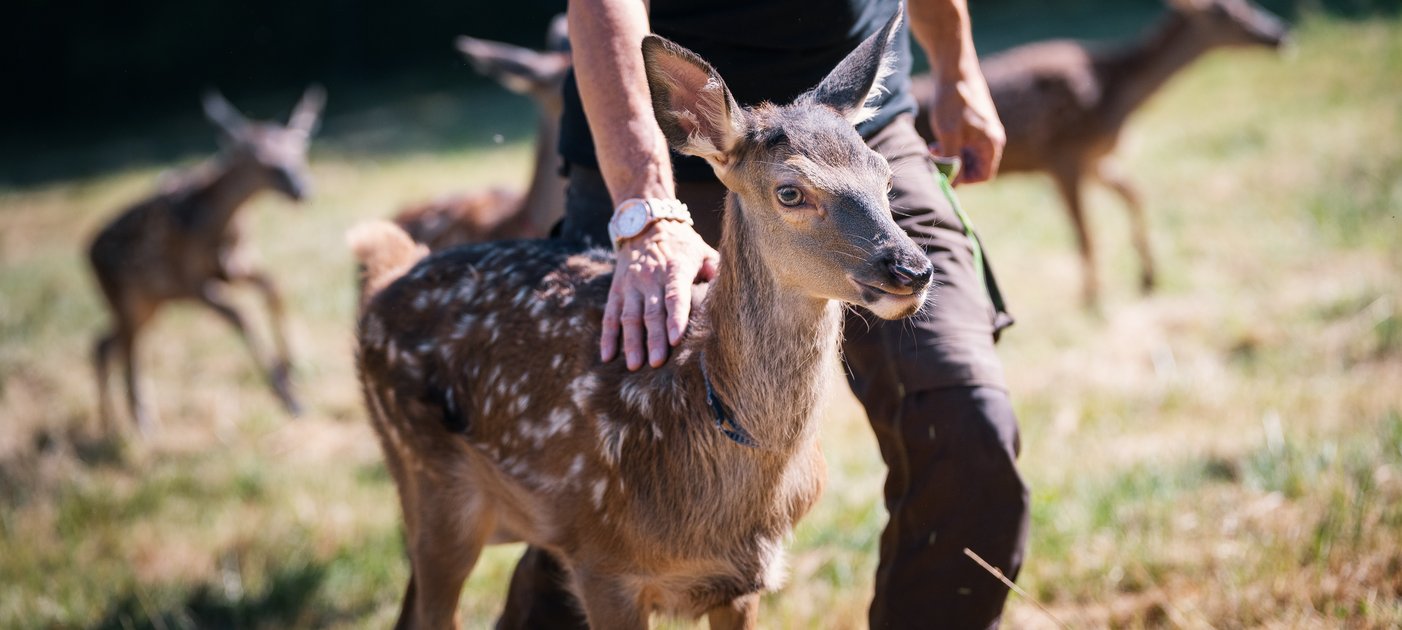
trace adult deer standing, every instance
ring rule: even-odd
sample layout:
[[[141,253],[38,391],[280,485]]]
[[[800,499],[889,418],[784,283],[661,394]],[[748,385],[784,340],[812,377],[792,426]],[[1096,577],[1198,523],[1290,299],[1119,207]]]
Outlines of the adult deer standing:
[[[244,339],[282,405],[295,416],[301,409],[292,391],[282,301],[270,277],[254,265],[246,246],[242,244],[239,209],[260,190],[271,189],[299,202],[310,193],[306,155],[310,137],[316,128],[325,97],[320,87],[309,88],[294,109],[287,125],[248,121],[220,95],[212,93],[203,98],[205,114],[221,130],[223,149],[214,160],[163,185],[158,193],[127,208],[99,232],[89,248],[89,259],[113,317],[113,328],[98,339],[94,356],[102,421],[111,430],[112,412],[108,395],[108,371],[114,350],[124,362],[128,403],[135,422],[143,432],[150,428],[151,418],[140,393],[136,354],[137,337],[161,305],[176,299],[197,299],[231,324]],[[270,312],[276,355],[270,359],[248,330],[243,316],[224,295],[229,285],[249,283],[263,294]]]
[[[492,244],[441,251],[419,262],[424,250],[388,223],[362,227],[350,238],[369,275],[359,334],[358,366],[369,409],[401,498],[412,574],[398,627],[450,628],[463,582],[487,542],[522,540],[555,554],[567,568],[592,628],[645,628],[651,612],[695,617],[707,613],[712,628],[754,628],[760,592],[775,588],[782,577],[782,539],[820,494],[825,468],[817,441],[818,405],[837,352],[842,302],[860,305],[889,320],[912,315],[922,306],[933,270],[929,260],[894,222],[886,195],[892,170],[853,130],[880,79],[883,58],[900,14],[855,50],[815,88],[787,106],[739,107],[714,69],[694,54],[655,35],[642,41],[643,57],[658,122],[673,149],[707,159],[728,189],[719,274],[670,361],[661,368],[629,373],[622,361],[599,363],[596,339],[615,261],[603,251],[576,253],[549,241]]]
[[[557,146],[563,101],[561,87],[571,65],[564,16],[559,14],[552,22],[545,51],[535,51],[513,45],[463,36],[458,38],[457,47],[479,72],[491,77],[509,90],[530,97],[537,107],[537,122],[534,152],[534,166],[530,184],[524,194],[514,189],[496,188],[478,192],[454,194],[404,208],[393,219],[417,241],[435,250],[460,244],[523,238],[544,238],[564,211],[564,180],[559,175]]]
[[[1246,0],[1168,0],[1170,12],[1142,38],[1118,47],[1094,48],[1077,41],[1057,40],[1026,44],[987,58],[981,63],[994,101],[1006,130],[1007,140],[1000,173],[1039,171],[1051,175],[1072,221],[1083,266],[1083,303],[1092,309],[1098,305],[1099,283],[1092,240],[1083,209],[1082,183],[1088,177],[1109,187],[1124,200],[1130,217],[1132,239],[1141,263],[1141,287],[1146,293],[1155,287],[1156,276],[1140,195],[1113,160],[1113,154],[1126,120],[1176,73],[1213,48],[1233,46],[1280,46],[1287,36],[1287,27],[1279,18]],[[929,104],[934,86],[928,77],[918,77],[912,88],[923,107]],[[924,111],[917,117],[919,133],[934,142]]]

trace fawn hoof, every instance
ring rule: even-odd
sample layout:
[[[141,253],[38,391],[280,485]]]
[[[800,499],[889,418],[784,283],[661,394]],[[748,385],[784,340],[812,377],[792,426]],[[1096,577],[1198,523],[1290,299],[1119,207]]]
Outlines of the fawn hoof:
[[[303,409],[299,401],[289,395],[282,399],[283,406],[287,413],[295,419],[301,417],[303,414]]]
[[[1155,276],[1152,274],[1146,274],[1141,277],[1140,288],[1142,295],[1150,295],[1155,291],[1157,284]]]
[[[134,421],[139,435],[144,438],[152,436],[155,431],[156,422],[151,413],[144,409],[138,409],[133,411]]]
[[[283,363],[274,367],[270,375],[270,379],[277,397],[287,413],[295,418],[302,415],[303,407],[292,392],[290,373],[290,365]]]

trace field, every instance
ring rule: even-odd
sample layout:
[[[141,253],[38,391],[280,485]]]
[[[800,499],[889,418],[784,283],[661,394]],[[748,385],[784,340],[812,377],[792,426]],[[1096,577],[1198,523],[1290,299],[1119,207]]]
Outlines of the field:
[[[1033,487],[1034,517],[1028,564],[1018,582],[1030,596],[1070,627],[1397,627],[1402,624],[1402,194],[1402,19],[1304,17],[1295,49],[1285,56],[1248,52],[1215,54],[1179,78],[1136,119],[1122,157],[1145,191],[1163,283],[1160,293],[1142,298],[1119,200],[1097,191],[1090,200],[1108,301],[1101,316],[1078,307],[1078,269],[1068,226],[1046,181],[1019,177],[964,190],[1019,322],[1000,344],[1023,429],[1022,471]],[[161,422],[151,438],[106,439],[97,427],[90,351],[105,316],[80,252],[112,210],[147,191],[161,170],[191,162],[159,160],[0,190],[0,627],[384,627],[393,622],[406,579],[397,503],[359,399],[351,357],[353,270],[341,235],[355,220],[383,216],[405,201],[489,183],[524,181],[529,151],[526,126],[515,118],[458,146],[416,151],[386,139],[386,115],[409,116],[425,134],[459,102],[447,96],[394,103],[382,111],[332,117],[313,157],[319,197],[299,208],[267,194],[249,208],[255,243],[290,299],[297,377],[309,414],[293,422],[281,414],[236,336],[207,311],[174,307],[160,316],[141,349],[147,391]],[[838,391],[823,432],[830,468],[829,491],[793,537],[790,586],[763,601],[766,628],[863,628],[884,511],[879,500],[884,469],[860,410]],[[487,627],[498,610],[519,546],[491,548],[467,585],[461,609],[468,627]],[[1008,607],[1009,627],[1048,627],[1055,623],[1030,602],[1013,596]],[[522,105],[496,97],[480,107],[494,115]],[[118,144],[93,149],[121,155]]]

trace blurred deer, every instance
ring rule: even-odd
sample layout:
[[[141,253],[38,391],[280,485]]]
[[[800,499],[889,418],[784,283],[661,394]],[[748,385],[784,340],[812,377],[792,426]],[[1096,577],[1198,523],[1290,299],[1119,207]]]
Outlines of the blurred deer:
[[[1277,17],[1246,0],[1169,0],[1169,12],[1144,37],[1117,47],[1092,47],[1076,41],[1057,40],[1026,44],[987,58],[981,64],[1008,137],[999,172],[1042,171],[1052,176],[1073,223],[1083,264],[1083,303],[1090,308],[1097,308],[1099,287],[1092,240],[1083,209],[1082,182],[1088,177],[1107,186],[1124,200],[1130,216],[1133,243],[1141,263],[1141,289],[1147,293],[1155,287],[1156,276],[1140,195],[1116,164],[1113,154],[1126,120],[1177,72],[1213,48],[1244,46],[1280,47],[1286,38],[1288,26]],[[924,108],[930,103],[934,87],[928,77],[917,77],[914,92]],[[920,133],[935,143],[925,110],[917,118]]]
[[[431,254],[387,221],[360,227],[351,234],[352,247],[367,269],[366,298],[358,329],[357,365],[368,408],[401,500],[411,574],[398,628],[453,628],[461,588],[486,543],[524,540],[557,556],[567,567],[591,628],[646,628],[652,612],[690,617],[707,615],[712,629],[756,628],[760,593],[778,587],[783,571],[783,539],[820,494],[825,468],[817,437],[821,399],[838,351],[843,303],[860,304],[886,320],[911,316],[924,302],[934,269],[926,256],[894,222],[887,195],[891,168],[854,130],[877,83],[899,14],[840,63],[819,85],[789,105],[738,106],[714,68],[689,51],[651,34],[641,42],[657,122],[673,150],[706,158],[728,188],[719,274],[672,359],[661,368],[630,372],[622,362],[599,363],[596,341],[615,260],[601,249],[583,253],[549,239],[482,244]]]
[[[89,250],[90,261],[113,318],[113,327],[99,338],[94,352],[102,422],[110,431],[113,420],[108,394],[108,369],[114,353],[124,362],[128,403],[134,420],[143,433],[150,429],[151,415],[141,397],[136,359],[136,341],[143,328],[162,305],[173,300],[194,299],[211,308],[237,330],[251,350],[281,404],[295,416],[301,409],[292,392],[282,299],[269,276],[256,267],[241,237],[240,208],[257,193],[268,188],[298,202],[310,193],[307,150],[326,98],[322,89],[309,88],[294,109],[287,125],[247,120],[221,96],[212,92],[203,98],[204,113],[221,132],[222,150],[212,161],[184,175],[166,180],[154,195],[127,208],[97,234]],[[232,284],[250,284],[262,293],[270,313],[276,355],[269,357],[247,328],[245,319],[224,294]]]
[[[436,250],[463,243],[545,237],[564,211],[564,179],[559,176],[557,149],[559,121],[563,106],[561,87],[571,64],[563,13],[553,20],[547,40],[547,50],[539,52],[508,44],[463,36],[458,38],[457,47],[479,72],[493,78],[509,90],[530,97],[538,107],[533,172],[529,187],[524,194],[514,189],[498,188],[472,193],[458,193],[404,208],[393,219],[416,240]]]

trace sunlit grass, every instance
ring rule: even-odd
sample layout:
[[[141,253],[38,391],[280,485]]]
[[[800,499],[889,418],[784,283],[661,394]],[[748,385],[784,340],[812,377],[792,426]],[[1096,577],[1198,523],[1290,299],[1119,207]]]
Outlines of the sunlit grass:
[[[1089,207],[1100,248],[1107,306],[1103,317],[1088,316],[1077,307],[1078,270],[1067,222],[1046,181],[1022,177],[964,191],[1019,321],[1000,345],[1023,428],[1022,468],[1034,491],[1033,535],[1022,587],[1075,627],[1396,627],[1402,620],[1402,289],[1402,24],[1394,18],[1354,21],[1308,18],[1298,29],[1298,50],[1286,58],[1251,52],[1214,54],[1170,85],[1134,122],[1121,157],[1144,191],[1164,283],[1160,294],[1141,298],[1124,214],[1111,195],[1092,194]],[[518,136],[480,150],[375,153],[385,133],[373,118],[328,124],[333,133],[313,157],[320,196],[301,208],[267,195],[252,205],[253,239],[289,297],[300,389],[311,413],[295,422],[284,418],[237,339],[219,320],[193,307],[173,307],[157,320],[141,348],[147,389],[162,424],[153,438],[120,443],[98,438],[89,353],[105,316],[80,254],[88,236],[118,207],[146,191],[160,169],[143,167],[89,178],[0,191],[0,585],[0,627],[385,627],[395,618],[406,579],[396,498],[361,408],[351,362],[352,268],[341,234],[358,219],[383,216],[402,203],[472,186],[524,183],[529,150]],[[825,497],[793,535],[790,586],[764,601],[766,628],[864,628],[883,515],[880,500],[884,471],[872,437],[851,400],[840,394],[824,432],[831,474]],[[464,592],[463,611],[468,627],[486,627],[499,609],[518,546],[490,549]],[[1045,627],[1047,618],[1014,597],[1009,614],[1012,627]],[[423,115],[434,107],[402,105]]]

